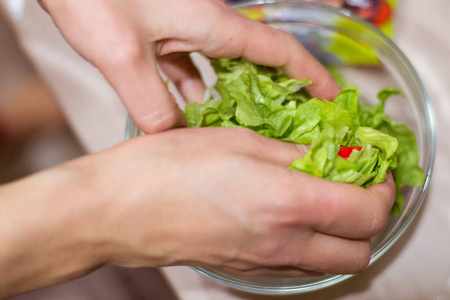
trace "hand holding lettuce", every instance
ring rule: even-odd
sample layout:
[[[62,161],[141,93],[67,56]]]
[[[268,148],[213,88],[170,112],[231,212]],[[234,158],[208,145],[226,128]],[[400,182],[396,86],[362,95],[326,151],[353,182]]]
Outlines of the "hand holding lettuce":
[[[294,161],[289,168],[302,171],[319,177],[338,182],[349,183],[365,187],[382,182],[386,179],[387,171],[391,170],[396,184],[397,197],[391,212],[394,216],[400,214],[403,200],[400,190],[403,185],[418,186],[424,181],[424,173],[418,165],[419,156],[414,133],[402,124],[397,124],[384,113],[384,102],[393,94],[402,94],[397,90],[389,87],[378,94],[379,105],[360,105],[358,91],[354,89],[345,89],[335,98],[334,102],[313,98],[303,88],[312,82],[306,79],[300,80],[287,78],[284,74],[271,68],[256,65],[241,59],[216,59],[211,62],[218,77],[214,88],[219,92],[221,99],[208,98],[203,104],[193,103],[186,106],[185,113],[189,127],[247,127],[265,136],[291,142],[311,145],[310,149],[304,157]],[[346,159],[338,155],[341,148],[359,146]]]

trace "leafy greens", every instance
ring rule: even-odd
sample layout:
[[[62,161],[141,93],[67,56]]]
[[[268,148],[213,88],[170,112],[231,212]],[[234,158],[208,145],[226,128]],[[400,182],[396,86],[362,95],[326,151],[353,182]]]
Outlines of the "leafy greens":
[[[385,102],[392,94],[403,94],[394,88],[386,88],[378,93],[379,104],[373,105],[360,105],[357,88],[346,88],[331,102],[326,100],[313,98],[303,88],[312,82],[307,79],[291,79],[281,72],[267,67],[256,65],[242,59],[213,59],[212,65],[217,75],[217,81],[214,87],[221,99],[209,98],[203,103],[188,103],[185,112],[189,127],[246,127],[265,136],[290,142],[312,145],[304,157],[294,161],[289,168],[302,171],[315,176],[338,182],[349,183],[365,187],[382,182],[386,179],[387,171],[391,170],[395,181],[397,196],[390,214],[397,215],[401,213],[403,198],[399,190],[405,185],[420,186],[424,179],[424,173],[418,165],[419,157],[415,135],[406,125],[396,123],[384,113]],[[346,160],[338,155],[340,147],[361,146],[361,151],[354,150]]]

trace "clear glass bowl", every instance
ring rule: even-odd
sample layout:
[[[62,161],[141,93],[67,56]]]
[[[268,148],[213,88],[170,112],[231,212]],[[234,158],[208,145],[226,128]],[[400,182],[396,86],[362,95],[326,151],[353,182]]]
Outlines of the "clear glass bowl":
[[[334,66],[344,77],[346,82],[358,85],[361,91],[362,101],[369,103],[376,102],[376,93],[386,86],[394,86],[404,91],[406,96],[393,99],[387,102],[386,113],[398,122],[407,124],[416,134],[419,150],[421,156],[420,165],[427,175],[422,187],[413,188],[408,187],[401,191],[405,197],[403,211],[400,217],[390,217],[387,226],[372,241],[371,265],[386,252],[402,234],[417,214],[425,197],[430,182],[435,156],[435,122],[431,106],[422,82],[413,66],[398,47],[391,40],[370,24],[352,15],[348,11],[336,9],[319,3],[292,0],[288,1],[234,1],[232,6],[253,18],[294,34],[310,52],[325,64]],[[208,269],[194,267],[198,272],[216,281],[236,289],[262,294],[293,294],[316,290],[341,282],[353,275],[325,275],[318,277],[286,278],[262,276],[249,277],[232,275]],[[138,128],[129,120],[126,131],[126,139],[141,134]]]

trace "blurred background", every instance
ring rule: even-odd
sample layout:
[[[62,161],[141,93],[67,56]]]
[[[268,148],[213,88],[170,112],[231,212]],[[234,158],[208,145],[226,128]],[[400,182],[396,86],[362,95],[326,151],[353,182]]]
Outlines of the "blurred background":
[[[58,105],[49,89],[40,78],[30,62],[18,45],[15,35],[7,15],[0,7],[0,184],[14,180],[42,169],[50,167],[83,154],[84,152],[70,130]]]

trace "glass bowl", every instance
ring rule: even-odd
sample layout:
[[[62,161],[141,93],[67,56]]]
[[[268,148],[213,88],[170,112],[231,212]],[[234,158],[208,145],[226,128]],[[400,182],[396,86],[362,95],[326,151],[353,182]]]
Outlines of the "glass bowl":
[[[404,91],[406,97],[396,97],[386,103],[386,113],[399,123],[407,124],[416,134],[419,151],[421,155],[420,166],[425,172],[426,178],[422,186],[414,188],[410,187],[403,188],[404,202],[402,214],[398,217],[391,217],[382,232],[371,240],[371,265],[388,250],[402,234],[412,221],[422,205],[430,182],[435,156],[435,121],[428,97],[421,80],[411,63],[396,45],[380,31],[370,24],[352,15],[349,11],[338,9],[318,3],[305,1],[233,1],[232,6],[252,18],[293,34],[317,58],[326,65],[330,66],[345,78],[346,82],[358,85],[360,89],[362,102],[375,104],[377,92],[387,86],[394,86]],[[341,282],[353,275],[325,275],[318,277],[285,278],[264,276],[238,276],[203,268],[193,267],[196,271],[216,281],[236,289],[261,294],[293,294],[316,290]],[[142,133],[129,119],[126,131],[126,138],[131,138]]]

